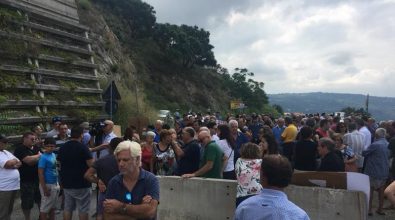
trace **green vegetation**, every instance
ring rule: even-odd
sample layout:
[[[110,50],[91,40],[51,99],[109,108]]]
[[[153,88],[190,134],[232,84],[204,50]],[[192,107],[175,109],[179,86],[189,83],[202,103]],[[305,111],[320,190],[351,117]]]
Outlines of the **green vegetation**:
[[[78,2],[79,9],[80,8],[84,10],[89,10],[91,8],[91,4],[89,0],[80,0],[76,1]]]
[[[92,0],[94,8],[102,12],[107,24],[116,35],[120,42],[125,56],[130,57],[137,71],[127,68],[122,68],[122,63],[119,63],[120,69],[110,66],[111,72],[122,75],[122,80],[118,82],[121,87],[128,90],[125,94],[134,93],[135,85],[139,85],[139,99],[142,95],[143,104],[139,106],[147,105],[156,109],[163,109],[187,111],[205,111],[209,108],[214,111],[229,111],[229,102],[234,99],[240,99],[249,107],[244,111],[253,112],[265,112],[277,114],[277,109],[268,105],[268,99],[263,89],[264,84],[251,78],[255,75],[244,68],[238,68],[231,74],[224,68],[217,64],[213,51],[214,46],[210,44],[210,32],[196,26],[164,24],[156,23],[155,10],[149,5],[139,0],[119,0],[115,1],[105,0]],[[128,112],[129,116],[137,113],[129,108],[134,105],[121,103],[120,108],[124,112]],[[114,45],[107,40],[103,46],[107,51],[113,49]],[[122,122],[127,116],[117,115],[118,121]],[[89,26],[96,22],[91,21],[85,24]],[[135,71],[136,77],[130,77]],[[87,13],[80,13],[82,17]],[[82,20],[89,21],[89,19],[80,19]]]

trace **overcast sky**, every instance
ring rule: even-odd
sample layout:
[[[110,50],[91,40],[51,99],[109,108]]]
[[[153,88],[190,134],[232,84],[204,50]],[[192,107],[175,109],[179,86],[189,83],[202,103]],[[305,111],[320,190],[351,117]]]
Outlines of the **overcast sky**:
[[[211,33],[211,40],[217,61],[223,66],[231,70],[237,67],[245,67],[255,73],[255,80],[264,82],[266,93],[327,92],[366,94],[395,97],[395,0],[359,0],[351,1],[329,0],[186,0],[145,0],[155,8],[158,23],[164,23],[196,25],[205,29]]]

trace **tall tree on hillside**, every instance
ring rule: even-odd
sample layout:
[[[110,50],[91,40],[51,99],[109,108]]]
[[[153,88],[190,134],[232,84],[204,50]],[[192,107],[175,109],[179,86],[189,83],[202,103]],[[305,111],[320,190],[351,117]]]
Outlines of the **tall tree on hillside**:
[[[154,26],[156,22],[156,18],[154,8],[150,5],[140,0],[91,0],[94,2],[102,5],[104,9],[103,13],[107,23],[110,25],[117,36],[122,42],[133,43],[133,39],[139,39],[146,38],[152,36]]]
[[[262,111],[265,104],[268,104],[268,98],[263,88],[265,83],[256,81],[250,78],[254,76],[254,72],[250,72],[245,68],[236,68],[234,73],[233,73],[230,78],[228,74],[223,74],[224,80],[231,80],[227,84],[231,86],[229,87],[232,97],[240,99],[246,104],[248,108],[254,111]]]
[[[155,25],[154,39],[163,50],[173,59],[181,62],[183,66],[189,68],[195,65],[206,66],[216,66],[217,63],[215,59],[214,54],[212,51],[213,47],[210,43],[209,39],[210,33],[204,29],[200,29],[196,26],[191,26],[183,25],[179,26],[166,23],[167,24],[159,24]]]

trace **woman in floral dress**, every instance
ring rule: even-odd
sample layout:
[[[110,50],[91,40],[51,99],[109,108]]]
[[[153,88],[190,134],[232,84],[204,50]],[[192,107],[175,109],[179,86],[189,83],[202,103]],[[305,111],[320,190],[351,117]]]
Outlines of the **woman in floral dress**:
[[[248,198],[257,194],[263,189],[260,183],[260,171],[262,159],[262,152],[261,147],[257,145],[252,143],[247,143],[241,147],[240,151],[241,157],[237,161],[235,166],[235,170],[238,184],[237,186],[236,207],[243,201]]]
[[[152,172],[157,175],[169,176],[174,174],[173,169],[173,164],[175,160],[175,155],[171,145],[172,143],[172,134],[169,130],[163,129],[160,133],[160,139],[159,143],[155,144],[154,149],[152,156],[151,171]]]

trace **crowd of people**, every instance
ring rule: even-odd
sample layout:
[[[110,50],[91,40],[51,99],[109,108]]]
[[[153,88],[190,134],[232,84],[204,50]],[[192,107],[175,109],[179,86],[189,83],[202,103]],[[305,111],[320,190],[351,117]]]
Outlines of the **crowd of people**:
[[[96,219],[124,219],[131,217],[138,219],[155,219],[157,207],[159,203],[159,186],[156,175],[165,176],[177,175],[183,178],[200,177],[236,180],[238,184],[235,198],[236,208],[235,219],[252,219],[251,216],[262,216],[262,219],[286,219],[288,215],[302,219],[310,219],[304,211],[288,200],[282,191],[290,183],[293,171],[361,172],[369,176],[371,192],[369,204],[369,215],[373,214],[372,202],[374,192],[378,191],[379,205],[375,213],[385,216],[383,204],[385,195],[394,207],[395,200],[395,121],[385,121],[376,124],[374,118],[360,117],[348,117],[343,119],[335,115],[290,115],[279,118],[256,114],[229,115],[223,119],[218,115],[186,113],[181,117],[177,116],[174,125],[169,125],[160,120],[140,130],[133,126],[126,128],[123,137],[117,137],[113,131],[114,123],[108,119],[93,128],[87,121],[71,128],[58,117],[53,117],[53,128],[44,135],[42,126],[35,126],[32,131],[23,134],[21,143],[15,144],[13,153],[6,150],[8,139],[4,136],[0,136],[0,219],[10,219],[15,198],[20,189],[21,205],[26,220],[30,220],[30,212],[35,203],[39,206],[40,219],[55,219],[57,209],[63,209],[63,219],[70,220],[76,208],[80,219],[88,219],[93,182],[98,188]]]

